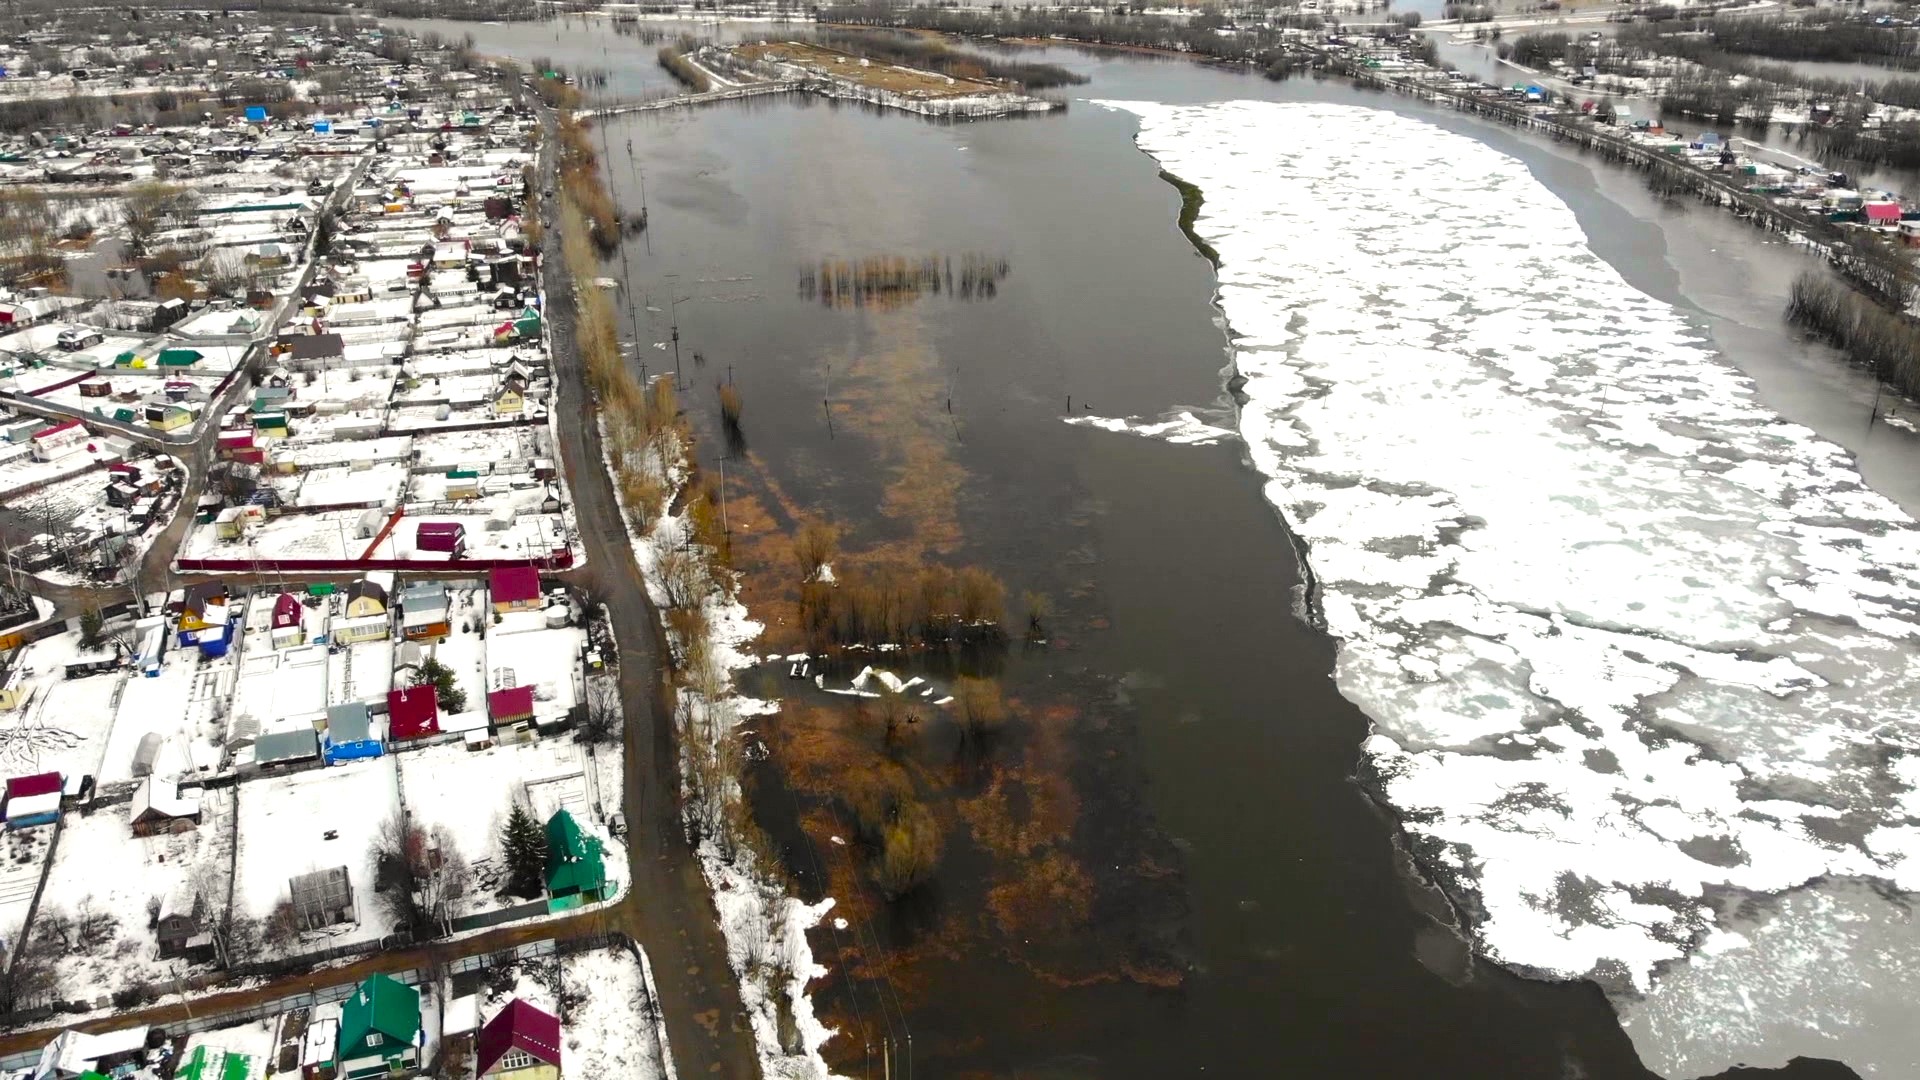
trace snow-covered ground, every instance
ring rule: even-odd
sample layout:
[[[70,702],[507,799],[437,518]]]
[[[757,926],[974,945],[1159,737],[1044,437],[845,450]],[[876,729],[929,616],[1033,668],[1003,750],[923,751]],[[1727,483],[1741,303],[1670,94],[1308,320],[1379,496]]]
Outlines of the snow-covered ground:
[[[193,972],[187,961],[159,959],[151,906],[175,897],[188,910],[186,899],[197,886],[209,913],[225,902],[232,841],[234,797],[231,788],[197,790],[202,816],[199,826],[185,832],[137,838],[130,829],[130,804],[109,805],[91,814],[67,813],[36,920],[36,933],[42,933],[50,915],[80,921],[101,918],[104,927],[97,939],[68,951],[55,963],[59,1000],[95,1001],[123,988],[160,985]]]
[[[391,927],[374,888],[372,845],[383,823],[400,810],[394,757],[384,757],[246,783],[240,787],[238,868],[234,891],[234,915],[266,918],[289,893],[291,877],[344,864],[349,873],[358,921],[313,934],[304,947],[333,946],[376,940]]]
[[[184,776],[195,770],[208,771],[219,766],[226,729],[225,717],[237,678],[236,659],[231,655],[212,661],[203,660],[196,649],[168,648],[154,677],[125,676],[110,733],[96,775],[102,785],[134,782],[135,758],[143,736],[157,732],[165,742],[152,767],[161,776]]]
[[[401,788],[411,820],[425,828],[443,824],[450,830],[461,855],[474,872],[477,884],[460,914],[491,910],[521,902],[496,895],[489,886],[498,887],[506,872],[498,840],[512,803],[519,800],[542,824],[556,810],[566,808],[581,826],[608,839],[591,811],[582,747],[567,738],[471,751],[455,742],[394,755],[400,767]]]
[[[562,974],[570,992],[585,999],[567,1014],[562,1032],[562,1055],[567,1074],[590,1077],[621,1077],[636,1080],[669,1080],[674,1074],[664,1042],[664,1027],[656,1023],[658,1012],[639,963],[625,950],[607,949],[566,957]]]
[[[1141,117],[1140,147],[1206,194],[1195,230],[1221,253],[1219,293],[1249,398],[1240,429],[1271,500],[1306,547],[1326,628],[1340,641],[1337,683],[1378,725],[1364,748],[1387,795],[1443,873],[1478,904],[1477,939],[1488,955],[1524,971],[1600,978],[1622,999],[1652,995],[1629,1027],[1653,1068],[1687,1075],[1781,1058],[1785,1031],[1871,1075],[1906,1075],[1914,1036],[1852,1031],[1878,934],[1911,935],[1910,924],[1848,916],[1831,903],[1778,902],[1755,938],[1734,936],[1714,902],[1730,894],[1777,894],[1828,878],[1859,877],[1920,889],[1920,701],[1920,527],[1865,485],[1845,451],[1763,407],[1749,382],[1675,309],[1635,290],[1590,250],[1573,212],[1514,159],[1466,136],[1390,113],[1336,105],[1236,102],[1196,106],[1113,103]],[[1790,1009],[1758,1026],[1740,1005],[1761,935],[1774,942],[1820,940],[1826,963],[1799,965]]]

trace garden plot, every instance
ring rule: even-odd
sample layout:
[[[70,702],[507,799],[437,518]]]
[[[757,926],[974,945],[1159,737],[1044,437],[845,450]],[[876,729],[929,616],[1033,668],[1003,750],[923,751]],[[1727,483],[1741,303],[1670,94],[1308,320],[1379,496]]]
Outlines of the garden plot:
[[[4,862],[0,864],[0,948],[4,948],[10,962],[21,937],[33,896],[39,885],[44,865],[51,854],[51,843],[54,831],[50,826],[0,832],[0,851],[4,851]]]
[[[253,652],[240,661],[240,677],[233,696],[231,735],[235,741],[287,722],[305,719],[323,713],[327,705],[328,655],[325,646],[307,645],[279,651]]]
[[[534,688],[536,718],[543,722],[566,716],[581,699],[581,657],[588,638],[585,629],[576,627],[546,628],[544,612],[512,612],[493,628],[488,641],[486,686],[496,690],[529,685]]]
[[[397,389],[392,398],[392,404],[397,407],[448,405],[456,409],[470,409],[480,407],[491,401],[496,380],[490,372],[476,375],[466,375],[418,379],[403,388]]]
[[[124,678],[118,672],[65,681],[54,674],[26,708],[0,714],[0,769],[6,776],[56,771],[68,776],[94,773],[106,748]]]
[[[396,756],[410,820],[428,829],[443,824],[451,833],[461,855],[474,872],[475,886],[469,897],[467,912],[482,912],[519,902],[497,894],[505,879],[505,867],[499,852],[499,836],[513,802],[522,803],[542,824],[555,809],[566,807],[585,828],[592,825],[582,773],[584,761],[579,745],[567,740],[549,740],[530,744],[504,745],[471,752],[459,744],[441,744]]]
[[[181,1073],[191,1066],[197,1057],[203,1061],[200,1074],[201,1080],[258,1080],[275,1074],[280,1032],[284,1017],[276,1017],[193,1034],[188,1037],[178,1061]]]
[[[197,650],[169,648],[156,675],[126,678],[96,779],[102,785],[134,781],[135,758],[142,739],[152,732],[164,741],[151,769],[157,776],[184,777],[218,768],[225,736],[225,717],[238,671],[231,656],[211,661],[201,661]]]
[[[453,589],[449,594],[448,620],[450,632],[444,641],[421,645],[426,654],[437,660],[453,672],[459,689],[466,695],[466,711],[485,709],[484,697],[487,687],[485,664],[486,643],[481,631],[488,618],[483,589]]]
[[[575,1002],[567,1012],[562,1030],[562,1058],[570,1074],[591,1077],[625,1077],[634,1080],[655,1080],[669,1075],[664,1064],[670,1055],[664,1026],[639,958],[623,949],[606,949],[569,956],[563,962],[563,979],[567,996]]]
[[[384,703],[394,684],[393,677],[394,648],[391,639],[382,639],[353,643],[330,653],[328,668],[328,705],[357,701],[371,705]]]
[[[296,375],[291,380],[296,401],[304,405],[312,405],[323,415],[338,412],[381,408],[387,403],[399,367],[375,365],[340,369],[329,369]]]
[[[463,513],[436,513],[406,516],[388,539],[397,555],[390,555],[384,543],[379,556],[419,560],[424,563],[447,560],[445,553],[417,550],[417,527],[424,523],[457,523],[465,527],[466,557],[472,559],[538,559],[568,548],[573,539],[570,515],[561,514],[519,514],[501,528],[490,512],[497,505],[508,505],[522,493],[509,493],[492,499],[476,500],[468,504],[473,510]]]
[[[503,418],[493,411],[489,400],[466,406],[437,405],[433,404],[396,405],[389,416],[388,430],[395,433],[427,434],[437,429],[485,424],[501,427],[524,426],[547,415],[544,404],[530,401],[526,403],[521,414]]]
[[[409,358],[407,370],[412,377],[422,380],[465,375],[490,374],[503,358],[502,351],[493,349],[448,351]]]
[[[472,469],[485,473],[531,470],[534,459],[554,457],[543,446],[542,431],[530,425],[443,432],[429,432],[413,438],[420,468],[427,470]]]
[[[377,462],[366,467],[332,466],[276,478],[271,482],[285,504],[304,507],[370,506],[401,501],[406,489],[410,471],[404,461]]]
[[[270,519],[238,540],[221,539],[214,525],[196,525],[189,533],[181,552],[183,558],[244,560],[284,558],[358,560],[372,539],[357,536],[362,510],[346,510],[333,512],[284,516]],[[380,555],[386,558],[384,544]]]
[[[373,845],[383,823],[400,809],[394,757],[383,757],[243,784],[240,789],[238,874],[234,890],[235,914],[264,919],[289,895],[290,878],[313,871],[345,866],[350,878],[357,921],[305,934],[307,947],[375,941],[389,930],[392,924],[374,891]]]
[[[197,791],[202,814],[200,825],[184,832],[142,837],[132,835],[129,804],[109,805],[92,814],[70,813],[65,818],[33,932],[36,937],[65,934],[70,944],[53,962],[61,999],[90,1000],[125,989],[158,985],[183,973],[184,961],[160,959],[152,924],[163,903],[188,911],[195,889],[211,911],[225,900],[233,839],[234,791],[229,788]]]
[[[107,463],[121,459],[120,453],[109,449],[100,439],[90,440],[91,451],[85,448],[54,461],[39,461],[25,455],[0,463],[0,498],[6,499],[8,509],[28,520],[44,519],[43,504],[47,501],[42,494],[46,489],[18,496],[14,493],[36,485],[71,481],[97,464]],[[104,478],[87,487],[104,487]]]

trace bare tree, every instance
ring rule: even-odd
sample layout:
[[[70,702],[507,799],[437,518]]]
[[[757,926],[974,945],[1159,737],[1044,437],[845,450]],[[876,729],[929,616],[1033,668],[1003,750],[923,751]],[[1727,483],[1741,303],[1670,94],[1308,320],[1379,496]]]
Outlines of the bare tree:
[[[624,720],[617,682],[608,676],[588,680],[582,735],[585,741],[595,744],[610,743],[618,740]]]
[[[472,884],[470,870],[458,850],[451,831],[443,825],[435,825],[431,831],[406,823],[397,815],[386,820],[374,840],[374,853],[387,885],[380,893],[380,903],[396,924],[406,928],[417,938],[428,938],[450,933],[452,920]]]

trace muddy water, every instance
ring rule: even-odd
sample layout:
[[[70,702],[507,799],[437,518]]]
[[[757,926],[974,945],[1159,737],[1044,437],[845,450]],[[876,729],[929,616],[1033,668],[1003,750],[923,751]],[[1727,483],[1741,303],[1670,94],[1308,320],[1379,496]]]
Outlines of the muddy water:
[[[954,126],[819,104],[765,103],[626,119],[609,127],[609,172],[624,206],[637,206],[643,173],[653,227],[609,268],[630,282],[637,362],[655,374],[674,369],[671,328],[679,326],[683,400],[702,428],[709,471],[725,443],[714,430],[714,382],[731,378],[744,395],[746,444],[731,461],[746,530],[772,528],[791,508],[830,516],[848,528],[846,548],[981,565],[1056,600],[1047,649],[1009,649],[1000,672],[1012,695],[1037,707],[1017,720],[1008,759],[1069,778],[1069,853],[1094,885],[1088,916],[1050,941],[990,918],[984,881],[1019,879],[1029,867],[992,857],[959,826],[935,882],[909,905],[849,904],[854,921],[816,934],[815,948],[833,971],[817,994],[848,1035],[828,1051],[847,1074],[880,1076],[871,1048],[886,1031],[913,1036],[913,1072],[929,1076],[1641,1076],[1637,1058],[1597,988],[1530,982],[1471,960],[1447,928],[1448,908],[1404,873],[1392,823],[1351,779],[1367,720],[1332,688],[1330,645],[1294,615],[1301,578],[1287,537],[1235,446],[1180,447],[1061,425],[1064,411],[1154,415],[1179,404],[1226,419],[1224,338],[1209,300],[1213,276],[1174,227],[1178,199],[1131,144],[1131,120],[1085,104],[1050,119]],[[1911,443],[1863,426],[1869,384],[1781,334],[1776,317],[1793,260],[1762,249],[1758,236],[1661,209],[1623,179],[1450,113],[1418,113],[1520,156],[1574,207],[1598,251],[1640,287],[1697,313],[1783,410],[1844,440],[1855,412],[1870,479],[1891,486]],[[836,309],[801,295],[799,271],[824,259],[970,254],[1007,259],[1010,273],[990,300],[924,295],[908,303]],[[1412,105],[1307,81],[1278,85],[1186,64],[1059,54],[1095,78],[1076,95],[1182,101],[1259,97]],[[800,831],[808,806],[769,796],[802,888],[822,888],[843,856]],[[898,1001],[847,974],[857,938],[903,951]],[[1160,962],[1185,971],[1177,989],[1130,977],[1127,966]],[[483,51],[511,52],[514,35],[480,29]],[[651,66],[651,47],[634,45],[633,64]]]

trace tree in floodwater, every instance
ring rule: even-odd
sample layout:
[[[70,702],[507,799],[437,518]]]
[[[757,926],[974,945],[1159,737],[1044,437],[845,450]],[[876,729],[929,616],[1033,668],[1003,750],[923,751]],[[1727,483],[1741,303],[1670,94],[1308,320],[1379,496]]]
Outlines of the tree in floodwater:
[[[895,807],[891,820],[883,828],[881,834],[881,852],[874,870],[875,881],[890,900],[898,898],[925,884],[934,874],[942,854],[943,842],[937,819],[924,804],[910,798]]]
[[[1005,726],[1010,714],[998,682],[991,679],[964,677],[957,680],[954,686],[955,707],[960,726],[963,747],[977,752],[984,751]]]

